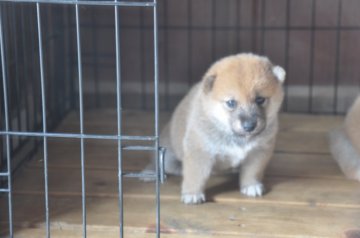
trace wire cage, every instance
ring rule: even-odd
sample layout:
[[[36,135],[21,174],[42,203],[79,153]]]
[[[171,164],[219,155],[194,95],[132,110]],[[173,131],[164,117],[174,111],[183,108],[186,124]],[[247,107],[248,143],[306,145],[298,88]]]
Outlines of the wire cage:
[[[8,237],[14,237],[12,193],[12,175],[26,158],[30,158],[37,150],[43,150],[45,225],[46,237],[50,237],[49,185],[48,156],[48,141],[52,139],[79,139],[80,145],[83,238],[87,236],[86,219],[85,140],[113,140],[117,142],[118,154],[118,169],[119,236],[123,238],[123,192],[122,183],[123,177],[152,178],[156,180],[156,235],[160,236],[159,223],[160,208],[159,199],[159,184],[163,177],[161,172],[162,168],[162,155],[164,150],[159,147],[158,130],[159,105],[158,101],[157,6],[157,1],[9,1],[1,3],[0,34],[2,73],[2,124],[1,131],[2,139],[1,176],[2,186],[0,192],[7,194],[8,226]],[[122,8],[149,8],[152,13],[152,46],[153,96],[152,105],[154,118],[152,135],[125,135],[122,131],[122,98],[121,51],[120,10]],[[112,19],[114,76],[115,109],[117,114],[117,130],[111,134],[91,133],[85,131],[84,120],[85,97],[84,86],[83,56],[86,52],[82,53],[83,47],[86,42],[82,36],[81,26],[82,22],[81,10],[82,6],[93,7],[103,7],[112,12]],[[155,174],[134,173],[127,172],[122,169],[122,150],[146,150],[153,151],[157,161]],[[66,133],[60,133],[52,131],[71,110],[78,110],[80,130]],[[100,79],[95,71],[95,88]],[[95,98],[95,106],[99,106],[99,94]],[[131,141],[133,145],[125,145],[124,141]],[[150,145],[144,146],[140,142],[149,142]],[[12,158],[20,158],[19,162]]]
[[[354,66],[358,59],[356,52],[359,27],[359,19],[353,11],[358,7],[357,1],[341,0],[308,0],[300,2],[289,0],[229,0],[221,1],[217,0],[181,1],[168,0],[159,2],[158,16],[159,40],[159,88],[161,109],[171,110],[192,85],[201,79],[203,74],[212,62],[224,56],[241,52],[251,52],[266,55],[277,64],[281,65],[287,70],[286,95],[283,109],[287,112],[322,114],[343,114],[358,91],[359,83],[358,70]],[[123,50],[128,59],[123,66],[125,85],[124,96],[131,99],[124,102],[127,106],[143,110],[152,109],[148,99],[153,95],[151,78],[153,73],[149,63],[152,54],[151,47],[151,12],[143,8],[123,12],[121,26],[124,33]],[[89,69],[87,78],[95,83],[85,90],[94,101],[93,105],[107,105],[106,96],[111,95],[112,86],[108,79],[114,74],[114,50],[112,46],[111,37],[113,24],[105,7],[85,11],[86,19],[81,24],[89,41],[84,50],[84,68]],[[97,78],[102,77],[101,83]]]
[[[159,110],[172,110],[192,85],[201,79],[202,75],[211,63],[224,56],[241,52],[251,52],[266,55],[277,64],[282,65],[287,72],[283,111],[293,113],[328,114],[343,114],[359,91],[360,81],[358,45],[360,41],[360,19],[357,14],[360,4],[358,0],[212,0],[181,1],[171,0],[151,1],[41,0],[8,0],[0,2],[1,83],[0,156],[0,193],[7,197],[8,223],[8,235],[13,236],[12,221],[12,175],[37,152],[42,151],[44,158],[44,176],[47,177],[47,142],[52,139],[59,140],[76,139],[81,146],[82,200],[83,236],[86,236],[85,156],[84,145],[88,140],[115,140],[118,144],[119,198],[120,236],[123,237],[122,183],[122,176],[142,177],[142,173],[128,174],[121,169],[122,150],[150,150],[159,157],[156,178],[156,194],[159,195],[159,184],[162,178],[158,120]],[[106,108],[116,111],[118,127],[109,134],[88,132],[84,118],[84,110]],[[153,133],[149,135],[125,135],[122,130],[126,123],[122,119],[122,112],[125,108],[145,111],[153,115]],[[79,114],[79,129],[69,132],[55,132],[65,117],[74,111]],[[157,195],[157,236],[160,235],[160,201]],[[46,237],[50,236],[50,212],[46,208]],[[44,186],[46,207],[48,207],[48,185],[45,179]],[[131,141],[131,146],[123,143]]]

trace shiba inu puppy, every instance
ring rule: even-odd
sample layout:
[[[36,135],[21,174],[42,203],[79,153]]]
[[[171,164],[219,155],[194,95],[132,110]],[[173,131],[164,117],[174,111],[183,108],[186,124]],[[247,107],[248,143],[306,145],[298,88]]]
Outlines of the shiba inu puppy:
[[[345,118],[344,124],[341,127],[334,130],[330,133],[330,149],[332,154],[334,158],[337,162],[343,172],[348,178],[353,179],[360,181],[360,129],[359,125],[360,119],[360,96],[358,96],[354,103],[349,110]]]
[[[285,78],[285,71],[279,66],[274,66],[268,58],[251,54],[239,54],[226,57],[214,63],[208,70],[201,81],[192,87],[188,94],[184,97],[175,110],[168,125],[164,129],[160,137],[160,142],[167,150],[165,160],[165,173],[183,175],[181,199],[185,204],[196,204],[205,202],[205,196],[204,191],[206,183],[212,171],[222,169],[237,168],[241,163],[239,180],[241,193],[253,197],[262,195],[264,191],[262,179],[265,168],[272,156],[278,127],[278,112],[283,100],[283,93],[282,84]],[[150,164],[146,170],[153,169],[153,164]]]

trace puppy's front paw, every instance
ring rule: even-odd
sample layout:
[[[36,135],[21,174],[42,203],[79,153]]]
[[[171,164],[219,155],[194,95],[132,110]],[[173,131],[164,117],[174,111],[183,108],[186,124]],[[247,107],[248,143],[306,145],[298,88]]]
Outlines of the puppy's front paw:
[[[182,194],[181,199],[181,200],[183,203],[191,205],[192,204],[200,204],[204,202],[205,202],[205,195],[202,193],[198,193],[200,194]]]
[[[259,183],[251,185],[245,186],[244,185],[241,189],[241,193],[247,196],[251,197],[255,197],[262,196],[264,192],[264,188],[263,184]]]

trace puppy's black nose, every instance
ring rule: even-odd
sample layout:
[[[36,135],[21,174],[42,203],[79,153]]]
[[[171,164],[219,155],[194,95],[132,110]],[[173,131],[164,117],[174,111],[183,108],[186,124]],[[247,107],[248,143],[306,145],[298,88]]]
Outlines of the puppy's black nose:
[[[255,120],[244,120],[243,122],[242,120],[242,125],[243,129],[247,132],[249,132],[253,131],[256,127],[257,125],[257,121]]]

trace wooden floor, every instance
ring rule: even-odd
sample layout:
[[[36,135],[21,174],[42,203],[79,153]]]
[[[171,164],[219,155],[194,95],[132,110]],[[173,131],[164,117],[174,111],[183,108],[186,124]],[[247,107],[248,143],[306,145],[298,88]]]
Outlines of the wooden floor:
[[[326,135],[328,130],[341,123],[342,117],[298,115],[282,114],[281,119],[281,128],[275,154],[265,177],[265,184],[269,191],[261,198],[247,198],[239,194],[236,175],[220,175],[212,177],[208,184],[206,192],[209,202],[196,206],[183,205],[179,198],[181,178],[177,177],[169,177],[167,181],[161,188],[161,217],[162,237],[176,238],[185,237],[337,237],[360,238],[360,183],[345,179],[329,154]],[[49,183],[51,230],[52,237],[81,237],[81,185],[79,140],[72,139],[60,140],[50,139],[49,144]],[[112,141],[88,140],[85,145],[88,237],[118,237],[117,174],[117,158],[116,143]],[[44,215],[43,168],[42,152],[32,160],[26,162],[15,177],[13,194],[15,237],[33,238],[44,237]],[[136,179],[126,179],[124,186],[124,199],[125,237],[154,237],[155,215],[154,184],[142,182]],[[108,111],[90,111],[85,114],[85,133],[113,133],[117,130],[115,113]],[[128,111],[125,121],[124,131],[128,134],[151,134],[151,114]],[[125,152],[124,166],[127,171],[141,170],[147,162],[146,158],[151,155],[141,152]],[[79,132],[78,115],[71,113],[57,130],[61,132]],[[7,225],[6,198],[0,199],[0,234],[5,234]],[[170,115],[162,115],[162,124]]]

